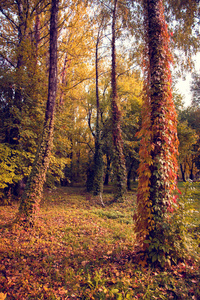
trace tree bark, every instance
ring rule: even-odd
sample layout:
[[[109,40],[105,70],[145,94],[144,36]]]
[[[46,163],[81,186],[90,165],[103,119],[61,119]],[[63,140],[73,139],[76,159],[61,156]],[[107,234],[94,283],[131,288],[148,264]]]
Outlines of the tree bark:
[[[193,175],[194,169],[194,165],[193,156],[192,154],[191,160],[191,164],[190,173],[190,177],[189,175],[190,180],[194,180],[194,173]]]
[[[139,183],[137,200],[138,206],[138,212],[136,220],[136,230],[141,238],[150,242],[143,245],[147,250],[149,259],[159,264],[170,254],[175,253],[175,237],[170,236],[169,214],[173,212],[173,193],[176,188],[178,163],[177,162],[178,149],[177,126],[176,113],[172,97],[171,84],[169,40],[169,35],[164,15],[163,0],[144,0],[144,7],[146,38],[146,54],[145,58],[146,70],[143,121],[141,133],[142,138],[140,149]]]
[[[182,176],[183,183],[184,182],[186,182],[185,173],[185,169],[184,171],[183,166],[184,165],[180,164],[180,168]]]
[[[48,96],[46,108],[45,119],[43,130],[42,138],[34,161],[32,169],[27,182],[25,190],[22,196],[20,205],[19,209],[18,220],[25,222],[33,223],[33,218],[34,214],[39,207],[44,183],[46,178],[46,174],[49,164],[50,156],[53,143],[54,119],[55,105],[56,101],[57,79],[57,30],[58,8],[58,4],[59,0],[52,0],[51,14],[50,23],[50,46],[49,50],[50,54],[49,82],[48,89]]]
[[[134,164],[134,159],[133,159],[128,170],[127,177],[127,187],[128,191],[131,191],[131,179],[132,171]]]
[[[114,201],[123,201],[124,195],[126,191],[126,173],[125,160],[123,152],[123,143],[121,129],[121,113],[118,107],[117,101],[118,101],[117,87],[116,76],[116,50],[115,45],[116,35],[115,30],[116,20],[117,0],[115,0],[114,3],[113,13],[112,20],[112,39],[111,43],[112,55],[112,59],[111,82],[112,94],[111,98],[112,120],[113,129],[112,127],[113,144],[113,152],[114,156],[113,165],[115,180],[115,196]]]
[[[106,158],[107,162],[106,167],[105,176],[104,185],[108,185],[109,183],[110,171],[111,161],[110,157],[108,153],[106,153]]]
[[[104,206],[103,201],[102,203],[103,183],[103,156],[101,139],[100,122],[100,113],[99,92],[99,62],[98,51],[100,39],[100,32],[101,28],[99,28],[96,45],[95,63],[96,73],[96,107],[97,111],[96,118],[96,126],[95,143],[94,164],[94,170],[93,187],[93,191],[94,195],[96,195],[100,197],[101,204]]]

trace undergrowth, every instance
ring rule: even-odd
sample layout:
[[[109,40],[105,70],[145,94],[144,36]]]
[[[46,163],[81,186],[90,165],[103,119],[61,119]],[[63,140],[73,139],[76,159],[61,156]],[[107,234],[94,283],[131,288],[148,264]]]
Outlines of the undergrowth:
[[[41,299],[53,300],[64,299],[158,299],[173,299],[196,300],[200,298],[199,281],[198,249],[194,249],[196,259],[188,257],[187,263],[179,263],[162,270],[143,266],[134,249],[138,242],[135,238],[132,217],[134,209],[135,197],[134,193],[129,192],[124,203],[110,203],[111,193],[104,193],[105,208],[101,207],[98,199],[89,195],[80,187],[66,187],[50,191],[46,191],[40,211],[36,214],[34,227],[25,229],[17,225],[11,229],[1,229],[0,236],[0,299],[18,300]],[[198,240],[196,229],[199,225],[196,211],[199,207],[199,189],[196,189],[189,204],[190,216],[184,216],[189,234]],[[13,218],[17,210],[17,205],[5,207],[0,207],[0,224],[4,224]],[[192,206],[196,212],[192,215]]]

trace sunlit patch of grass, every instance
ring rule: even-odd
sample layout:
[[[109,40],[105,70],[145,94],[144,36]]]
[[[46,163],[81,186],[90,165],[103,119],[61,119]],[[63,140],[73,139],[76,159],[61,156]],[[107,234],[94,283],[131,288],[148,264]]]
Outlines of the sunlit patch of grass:
[[[198,182],[193,182],[189,181],[184,183],[179,183],[179,186],[181,190],[181,196],[179,193],[179,200],[178,202],[180,206],[178,211],[176,212],[180,215],[178,215],[181,221],[182,222],[178,221],[183,228],[186,234],[186,239],[188,247],[190,248],[192,252],[200,254],[199,246],[200,242],[200,187],[200,183]]]
[[[128,214],[125,214],[121,212],[116,210],[116,211],[112,209],[112,210],[94,209],[93,208],[92,213],[93,213],[105,219],[114,219],[118,221],[120,223],[133,224],[133,220],[132,215]]]

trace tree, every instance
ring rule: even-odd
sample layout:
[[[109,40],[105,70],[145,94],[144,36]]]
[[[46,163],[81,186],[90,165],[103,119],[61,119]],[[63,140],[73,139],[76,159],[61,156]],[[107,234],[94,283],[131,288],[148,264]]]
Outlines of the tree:
[[[104,167],[102,145],[102,123],[101,100],[101,96],[99,86],[100,78],[102,71],[101,62],[104,57],[102,49],[102,42],[105,37],[105,30],[107,26],[107,17],[105,11],[101,6],[94,8],[94,14],[92,23],[94,28],[93,29],[93,38],[95,42],[95,105],[93,99],[94,95],[93,91],[88,98],[89,101],[92,100],[91,103],[88,103],[88,124],[93,137],[95,142],[94,157],[92,162],[89,162],[89,165],[87,175],[87,191],[89,192],[93,191],[93,195],[99,196],[101,204],[104,206],[102,198],[103,188],[103,181]],[[96,112],[95,120],[92,122],[92,109]],[[94,90],[94,85],[90,85],[90,89]]]
[[[91,62],[93,62],[94,44],[92,37],[91,21],[87,11],[87,7],[83,1],[72,1],[64,8],[60,6],[61,13],[60,24],[61,37],[59,45],[58,66],[58,97],[55,124],[54,147],[52,153],[54,156],[54,162],[52,166],[55,170],[54,165],[59,172],[59,168],[58,159],[65,164],[64,172],[60,172],[62,176],[58,177],[57,184],[59,184],[59,179],[62,185],[68,184],[72,184],[77,181],[81,182],[85,181],[88,155],[90,148],[86,146],[92,144],[89,130],[87,127],[87,87],[90,82],[94,80],[95,72],[93,65],[91,67]],[[52,186],[55,175],[51,170],[51,162],[47,176],[47,180]]]
[[[185,183],[186,179],[186,175],[189,175],[192,180],[194,179],[193,168],[194,170],[194,161],[196,156],[196,152],[195,150],[196,146],[198,147],[197,143],[198,137],[195,130],[193,129],[189,126],[187,121],[182,122],[180,120],[177,127],[178,132],[179,144],[179,157],[180,169],[182,177],[182,179]]]
[[[96,75],[95,79],[96,87],[96,131],[94,135],[95,139],[95,145],[94,162],[94,166],[93,187],[93,191],[94,195],[99,195],[101,204],[104,206],[103,199],[102,200],[103,186],[103,179],[104,165],[103,160],[102,141],[101,120],[101,110],[100,106],[99,87],[99,59],[100,61],[99,54],[99,48],[102,38],[103,34],[103,30],[105,27],[105,15],[101,15],[100,23],[99,26],[97,34],[95,52],[95,65]]]
[[[126,171],[125,160],[123,152],[123,143],[121,129],[121,113],[118,107],[117,83],[116,82],[116,50],[115,46],[116,32],[115,24],[116,26],[117,6],[117,0],[114,0],[113,12],[112,17],[112,39],[111,43],[112,59],[111,82],[111,87],[112,91],[111,98],[112,122],[112,132],[114,149],[113,150],[114,162],[113,160],[114,168],[114,174],[116,182],[115,199],[117,201],[122,201],[126,190]]]
[[[139,181],[137,201],[138,209],[136,216],[136,232],[143,242],[144,248],[148,258],[152,263],[164,264],[166,260],[175,254],[174,237],[170,236],[169,214],[173,205],[173,193],[176,188],[177,168],[177,160],[178,148],[176,112],[172,98],[171,83],[170,64],[171,58],[169,50],[169,41],[170,39],[164,15],[163,0],[144,0],[144,20],[146,44],[145,61],[146,72],[145,85],[144,104],[142,118],[142,128],[139,134],[142,139],[139,153],[141,160],[139,168]]]
[[[139,166],[139,154],[138,156],[139,148],[139,141],[136,136],[136,132],[137,133],[141,127],[141,121],[142,99],[142,82],[140,78],[137,73],[138,72],[129,71],[119,77],[118,82],[119,89],[118,92],[122,103],[121,108],[123,114],[122,129],[123,136],[124,142],[124,153],[126,162],[127,176],[127,186],[128,190],[131,190],[131,180],[135,181],[137,176],[137,170]]]
[[[46,71],[45,64],[42,64],[43,57],[41,49],[35,50],[41,45],[39,36],[40,26],[44,26],[42,21],[37,28],[35,19],[37,8],[40,12],[40,18],[46,4],[47,5],[46,1],[40,1],[30,0],[28,1],[2,1],[0,5],[0,16],[2,27],[2,33],[0,37],[1,50],[0,51],[1,62],[0,69],[1,76],[0,97],[0,109],[1,119],[0,138],[3,148],[7,150],[7,154],[5,168],[9,167],[9,160],[12,166],[12,176],[4,176],[4,184],[7,180],[6,188],[1,193],[6,195],[6,190],[10,190],[14,195],[13,200],[18,194],[17,190],[20,184],[30,172],[31,166],[33,162],[37,145],[37,139],[40,135],[42,131],[41,123],[44,119],[44,113],[45,109],[44,100],[44,96],[47,89]],[[45,31],[43,27],[43,32],[41,39],[45,39],[43,35]],[[48,18],[48,13],[45,17]]]
[[[39,14],[35,13],[39,8],[41,13],[46,5],[45,1],[41,2],[42,1],[27,0],[29,1],[3,1],[0,5],[0,16],[3,29],[0,39],[1,45],[0,56],[3,62],[7,65],[10,74],[12,74],[12,82],[10,82],[10,87],[12,86],[13,93],[12,97],[9,97],[9,102],[7,108],[9,116],[10,122],[7,127],[6,137],[5,142],[15,145],[20,144],[21,133],[20,130],[23,126],[23,119],[24,107],[31,106],[31,99],[36,98],[35,95],[37,90],[39,78],[38,69],[36,66],[38,57],[38,53],[37,49],[39,42],[39,29],[36,25],[35,16]],[[2,76],[6,79],[6,75]]]
[[[122,115],[120,109],[120,103],[121,101],[118,95],[117,76],[118,78],[118,67],[120,70],[120,64],[118,64],[119,56],[116,56],[116,39],[123,41],[125,37],[127,33],[127,26],[132,30],[131,18],[133,9],[135,13],[136,11],[135,7],[131,7],[130,1],[108,1],[97,1],[97,5],[102,6],[102,11],[111,21],[111,87],[111,115],[112,125],[111,127],[113,144],[112,151],[112,164],[113,174],[115,186],[115,190],[114,201],[122,201],[126,190],[126,168],[124,155],[123,150],[123,142],[121,126],[122,120]],[[121,51],[123,47],[123,49],[125,54],[127,50],[123,46],[123,42],[121,44]],[[108,164],[107,165],[109,170],[110,160],[108,159]],[[109,30],[107,28],[107,35],[109,34]],[[106,175],[106,183],[108,177]],[[126,29],[123,31],[124,27]],[[133,65],[133,59],[132,62]]]
[[[24,193],[23,193],[19,209],[19,217],[20,221],[32,223],[33,221],[33,215],[38,208],[40,203],[43,186],[46,177],[46,173],[49,165],[50,154],[52,149],[53,143],[54,120],[55,106],[56,101],[57,79],[57,39],[58,5],[59,0],[52,0],[51,7],[50,30],[50,44],[49,53],[50,57],[49,68],[49,75],[48,98],[46,108],[45,121],[44,123],[42,139],[38,149],[32,169],[28,179]]]
[[[182,176],[184,182],[188,177],[193,181],[197,175],[198,177],[200,166],[199,160],[200,156],[200,141],[199,137],[200,133],[200,109],[198,103],[198,80],[194,82],[193,81],[191,89],[194,88],[193,92],[192,105],[180,111],[179,114],[178,134],[180,142],[179,150],[180,154],[179,160],[180,164],[180,168]]]
[[[186,0],[179,1],[173,0],[166,0],[165,3],[165,13],[166,17],[172,37],[172,41],[171,46],[173,49],[174,61],[178,66],[178,68],[182,73],[178,75],[184,76],[185,75],[183,71],[187,70],[191,70],[194,66],[193,59],[194,55],[199,51],[200,43],[199,35],[200,13],[200,8],[199,1],[193,0],[188,1]],[[178,49],[178,52],[174,51]]]
[[[192,76],[193,81],[192,79],[191,89],[190,87],[192,94],[192,106],[197,109],[199,108],[200,110],[200,75],[196,74],[198,73],[193,73]]]

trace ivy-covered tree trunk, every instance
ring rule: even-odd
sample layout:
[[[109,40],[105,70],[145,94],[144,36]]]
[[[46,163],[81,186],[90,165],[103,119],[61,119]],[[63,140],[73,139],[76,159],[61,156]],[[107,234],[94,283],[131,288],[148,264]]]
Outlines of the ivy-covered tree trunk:
[[[112,120],[113,151],[113,167],[115,179],[115,196],[114,201],[123,201],[124,195],[126,191],[126,173],[125,160],[123,152],[123,143],[121,129],[121,113],[118,107],[117,101],[118,101],[117,87],[116,78],[116,59],[115,38],[116,34],[115,29],[116,20],[117,0],[115,0],[114,5],[112,19],[112,40],[111,44],[112,52],[112,61],[111,82],[112,94],[111,98]]]
[[[144,0],[145,31],[146,37],[146,43],[145,64],[146,70],[144,103],[142,128],[139,135],[141,138],[140,156],[141,162],[139,168],[139,181],[137,201],[138,206],[138,210],[136,218],[136,231],[144,243],[148,256],[151,261],[163,264],[170,254],[175,253],[174,242],[175,237],[170,237],[170,214],[173,210],[173,193],[176,188],[177,170],[177,162],[178,148],[176,112],[172,98],[170,65],[171,57],[169,50],[169,43],[170,39],[164,15],[163,0]]]
[[[99,63],[98,50],[100,38],[100,28],[98,34],[97,38],[96,49],[95,61],[96,63],[95,69],[96,67],[96,105],[97,109],[96,122],[95,146],[94,161],[94,168],[93,187],[93,191],[94,195],[98,195],[100,198],[101,204],[104,206],[102,198],[103,190],[103,169],[104,165],[103,160],[103,155],[101,138],[100,123],[100,113],[99,92],[99,66],[98,61]]]
[[[51,14],[50,23],[50,50],[49,48],[50,56],[49,78],[48,95],[46,110],[45,119],[42,138],[35,158],[31,172],[26,185],[25,190],[22,196],[20,205],[19,209],[18,220],[31,223],[33,222],[32,218],[34,213],[39,207],[44,183],[46,178],[46,174],[49,164],[50,156],[53,143],[54,119],[55,105],[56,101],[57,79],[57,26],[58,4],[59,0],[52,0]]]
[[[108,185],[109,183],[110,172],[111,166],[111,159],[109,154],[107,152],[106,154],[106,158],[107,162],[106,166],[105,175],[104,185]]]

